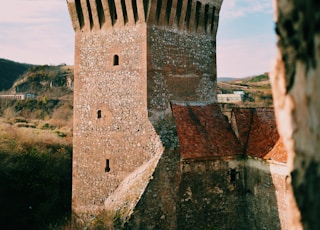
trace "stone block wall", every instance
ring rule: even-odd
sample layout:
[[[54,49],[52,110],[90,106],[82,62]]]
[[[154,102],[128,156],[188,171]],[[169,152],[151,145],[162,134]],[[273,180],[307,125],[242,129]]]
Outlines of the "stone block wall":
[[[126,225],[126,229],[247,229],[245,223],[246,219],[245,216],[246,210],[244,196],[244,161],[238,157],[232,157],[223,159],[195,160],[181,161],[179,155],[179,150],[170,149],[163,154],[153,177],[136,207],[130,219]],[[231,170],[236,173],[231,177]]]
[[[289,229],[288,224],[290,221],[287,216],[289,199],[288,198],[288,188],[286,185],[286,181],[289,176],[287,165],[276,162],[268,162],[260,159],[248,158],[245,162],[245,195],[244,195],[246,210],[246,216],[245,229],[263,229],[267,230],[280,229]]]
[[[181,161],[179,157],[179,149],[164,152],[152,179],[134,210],[130,219],[125,225],[125,229],[239,229],[243,230],[264,229],[289,229],[288,208],[290,208],[288,196],[289,191],[286,182],[290,176],[286,165],[252,158],[244,159],[240,156],[201,160],[194,159]]]
[[[190,101],[211,103],[216,101],[216,61],[215,38],[210,34],[202,33],[198,34],[165,27],[148,26],[147,66],[148,84],[148,107],[150,119],[157,119],[158,116],[162,117],[170,111],[170,100],[183,101]]]
[[[183,161],[181,164],[181,178],[179,186],[179,199],[177,204],[178,222],[178,229],[245,229],[245,217],[246,209],[244,197],[244,161],[239,157],[228,157],[223,158],[197,161]]]
[[[140,166],[147,162],[162,150],[162,144],[148,118],[146,84],[146,27],[142,23],[132,28],[126,28],[111,30],[105,33],[76,33],[76,52],[74,98],[74,144],[73,167],[73,211],[79,215],[85,215],[87,220],[104,207],[104,200],[114,192],[124,178]]]

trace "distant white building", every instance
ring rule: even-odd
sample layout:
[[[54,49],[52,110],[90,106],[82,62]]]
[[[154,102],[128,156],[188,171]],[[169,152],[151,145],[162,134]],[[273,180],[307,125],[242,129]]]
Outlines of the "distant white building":
[[[242,102],[244,98],[244,91],[234,91],[233,94],[217,94],[217,97],[218,103],[235,103]]]
[[[240,90],[236,91],[233,91],[233,94],[237,94],[244,95],[246,93],[244,91]]]
[[[12,94],[0,95],[0,98],[4,99],[19,100],[34,99],[35,99],[35,95],[34,94],[30,94],[28,93],[26,94]]]

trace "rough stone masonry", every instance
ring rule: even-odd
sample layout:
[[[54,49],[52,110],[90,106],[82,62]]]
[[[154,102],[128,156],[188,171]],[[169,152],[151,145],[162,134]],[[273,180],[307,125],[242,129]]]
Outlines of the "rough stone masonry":
[[[277,119],[280,133],[289,153],[290,176],[285,165],[275,164],[252,157],[247,158],[235,147],[233,153],[226,154],[219,146],[228,146],[227,142],[212,144],[207,126],[211,128],[210,117],[202,115],[207,111],[220,117],[219,112],[213,113],[209,106],[215,102],[216,67],[215,58],[215,42],[219,13],[222,1],[168,0],[67,0],[75,32],[76,45],[75,54],[73,189],[72,205],[75,228],[89,227],[103,209],[112,217],[111,221],[122,219],[128,223],[127,228],[138,229],[146,226],[150,229],[194,229],[194,227],[232,229],[317,229],[319,222],[320,199],[319,174],[319,119],[319,58],[319,18],[320,6],[318,2],[309,0],[276,0],[276,31],[279,37],[279,56],[272,80]],[[181,123],[185,126],[180,136],[193,141],[199,151],[205,149],[205,156],[219,153],[221,157],[201,160],[201,156],[180,161],[184,154],[192,156],[193,152],[176,154],[182,141],[177,141],[175,124],[172,120],[172,109],[181,111],[175,114],[175,119],[190,120],[189,124]],[[202,143],[202,139],[192,139],[185,129],[191,129],[211,142]],[[226,132],[236,147],[237,141],[230,132]],[[193,149],[186,144],[183,149]]]
[[[199,1],[165,0],[67,0],[68,6],[75,33],[75,55],[73,163],[72,210],[77,225],[84,226],[106,207],[126,207],[123,215],[129,215],[147,185],[164,150],[163,144],[155,128],[156,124],[171,114],[170,101],[189,101],[193,103],[211,103],[215,101],[216,69],[215,39],[222,0],[203,0]],[[131,195],[119,192],[122,187],[127,188],[131,186]],[[123,205],[128,195],[130,201],[128,205]],[[134,178],[145,178],[140,181]]]

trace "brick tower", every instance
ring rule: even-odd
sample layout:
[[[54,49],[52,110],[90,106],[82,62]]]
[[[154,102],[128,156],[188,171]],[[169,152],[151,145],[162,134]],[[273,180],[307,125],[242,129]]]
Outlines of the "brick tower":
[[[75,33],[75,69],[74,92],[74,124],[72,204],[74,219],[80,225],[85,225],[104,209],[126,203],[128,207],[127,210],[132,210],[144,191],[166,146],[155,129],[158,122],[171,116],[170,103],[201,103],[210,104],[215,102],[216,72],[216,35],[220,8],[223,0],[67,0],[69,10]],[[123,192],[130,189],[130,194]]]

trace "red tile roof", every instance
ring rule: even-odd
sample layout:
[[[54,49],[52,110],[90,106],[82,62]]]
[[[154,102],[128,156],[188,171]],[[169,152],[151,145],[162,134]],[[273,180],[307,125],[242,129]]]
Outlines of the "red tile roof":
[[[182,159],[190,159],[207,158],[221,156],[228,156],[245,154],[249,156],[265,159],[270,159],[281,162],[287,162],[287,153],[277,131],[273,109],[269,108],[234,108],[231,121],[234,131],[227,119],[222,113],[218,104],[206,105],[196,105],[172,103],[172,109],[176,124],[180,147],[180,154]]]
[[[239,135],[239,139],[244,147],[246,155],[259,158],[268,159],[272,158],[274,160],[282,162],[286,162],[287,158],[287,153],[284,147],[282,140],[279,135],[277,129],[275,120],[274,111],[272,108],[255,108],[249,109],[239,108],[235,108],[233,111],[237,126]],[[251,121],[249,124],[249,119]]]
[[[221,112],[220,108],[217,104],[209,105],[197,106],[172,104],[172,109],[176,124],[179,139],[181,159],[207,158],[217,156],[227,156],[243,154],[242,148],[225,116]]]
[[[243,148],[245,149],[247,145],[248,140],[254,113],[254,110],[249,108],[233,108],[231,118],[231,123],[233,128],[236,133],[239,140]]]

